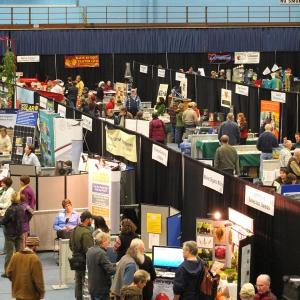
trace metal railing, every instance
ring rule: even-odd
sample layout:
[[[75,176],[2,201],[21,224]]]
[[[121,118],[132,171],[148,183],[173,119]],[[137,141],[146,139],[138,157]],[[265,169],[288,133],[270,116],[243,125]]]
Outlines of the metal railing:
[[[42,24],[92,24],[105,24],[124,23],[128,24],[133,23],[146,23],[150,24],[161,23],[182,23],[186,24],[193,23],[207,24],[212,23],[271,23],[275,22],[284,23],[289,23],[300,22],[300,6],[83,6],[81,7],[18,7],[0,7],[0,25],[14,25],[23,24],[27,25]]]

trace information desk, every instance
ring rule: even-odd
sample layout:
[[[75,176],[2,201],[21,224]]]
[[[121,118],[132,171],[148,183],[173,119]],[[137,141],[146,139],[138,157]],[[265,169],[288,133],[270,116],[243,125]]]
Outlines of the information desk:
[[[215,154],[216,150],[219,146],[220,145],[218,140],[202,140],[196,142],[196,147],[199,153],[199,155],[200,157],[197,158],[202,158],[213,159]],[[257,138],[252,138],[254,139],[247,139],[246,144],[247,145],[256,145],[257,141]]]

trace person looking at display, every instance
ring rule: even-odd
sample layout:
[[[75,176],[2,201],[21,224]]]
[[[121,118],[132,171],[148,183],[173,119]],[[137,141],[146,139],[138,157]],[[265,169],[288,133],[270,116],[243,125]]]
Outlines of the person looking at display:
[[[136,114],[140,109],[141,102],[140,98],[137,94],[137,93],[136,89],[131,89],[131,92],[129,96],[128,95],[125,101],[125,106],[128,112],[130,112],[134,117]]]
[[[0,153],[4,153],[11,152],[12,148],[12,145],[10,137],[8,136],[6,128],[1,128],[0,131]]]
[[[105,106],[105,111],[107,115],[107,111],[111,109],[114,109],[115,107],[115,98],[113,97],[112,96],[108,102],[107,102]]]
[[[234,116],[232,113],[228,113],[227,116],[227,120],[221,124],[221,126],[218,133],[218,137],[219,141],[220,139],[223,135],[227,135],[229,138],[229,144],[232,145],[236,145],[240,143],[240,130],[237,123],[234,120]]]
[[[254,300],[255,294],[255,290],[254,286],[250,283],[245,283],[241,288],[239,295],[241,300]]]
[[[294,151],[294,154],[290,159],[287,166],[288,172],[294,174],[297,178],[299,181],[300,177],[300,148],[296,148]]]
[[[37,167],[40,167],[40,163],[38,158],[35,154],[34,152],[35,150],[33,145],[26,144],[24,151],[24,154],[22,160],[22,164],[29,165],[33,165]]]
[[[270,276],[266,274],[262,274],[258,276],[256,282],[257,294],[256,292],[254,300],[277,300],[277,297],[272,293],[270,289],[271,281]]]
[[[62,206],[64,210],[61,212],[59,212],[55,219],[55,221],[53,227],[57,234],[57,238],[68,239],[70,238],[71,233],[74,228],[75,227],[80,224],[80,215],[74,209],[73,211],[72,202],[68,199],[64,199],[62,202]]]
[[[188,241],[183,244],[183,256],[184,260],[175,273],[175,277],[173,282],[174,300],[185,299],[199,299],[200,295],[200,283],[202,279],[203,269],[203,265],[201,261],[198,257],[198,249],[196,241]]]
[[[96,231],[97,229],[103,231],[101,232],[109,233],[109,228],[106,223],[105,219],[101,216],[93,216],[94,223],[94,227]]]
[[[164,122],[158,118],[158,113],[154,112],[152,115],[152,120],[150,121],[149,128],[149,138],[154,140],[158,142],[163,144],[165,143],[166,131]]]
[[[30,182],[30,177],[25,175],[22,175],[20,178],[20,187],[19,194],[24,194],[25,198],[25,202],[33,209],[35,209],[36,203],[36,199],[35,194],[33,190],[29,184]]]
[[[155,112],[159,115],[157,116],[161,116],[164,115],[165,111],[166,108],[164,99],[163,97],[159,97],[159,98],[154,108]]]
[[[6,210],[11,204],[11,198],[15,191],[14,190],[11,185],[12,185],[13,182],[11,178],[10,177],[6,177],[1,180],[0,198],[0,220],[4,215]]]
[[[198,123],[198,119],[197,114],[194,109],[194,106],[192,102],[188,103],[188,109],[187,109],[183,112],[182,119],[182,120],[184,124],[185,128],[195,128]]]
[[[279,156],[280,166],[283,167],[287,167],[289,160],[292,156],[291,151],[291,149],[293,145],[291,141],[292,140],[286,140],[284,144],[283,143],[283,148],[280,152]]]
[[[238,113],[237,118],[237,122],[240,132],[240,145],[245,145],[248,137],[248,125],[245,117],[243,113]]]

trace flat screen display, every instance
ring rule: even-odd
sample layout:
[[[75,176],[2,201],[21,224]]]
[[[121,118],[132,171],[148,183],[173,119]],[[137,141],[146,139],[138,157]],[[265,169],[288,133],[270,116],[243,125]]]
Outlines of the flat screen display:
[[[169,269],[177,268],[183,261],[184,260],[183,255],[182,248],[171,247],[153,246],[152,256],[153,262],[154,267],[159,268],[171,268]]]

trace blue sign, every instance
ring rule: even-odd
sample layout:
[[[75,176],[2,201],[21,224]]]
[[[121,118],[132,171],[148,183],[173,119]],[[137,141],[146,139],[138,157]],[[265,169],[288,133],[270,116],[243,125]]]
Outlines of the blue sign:
[[[19,110],[17,113],[17,116],[16,125],[20,125],[34,127],[37,125],[38,112],[36,111],[23,111]]]

